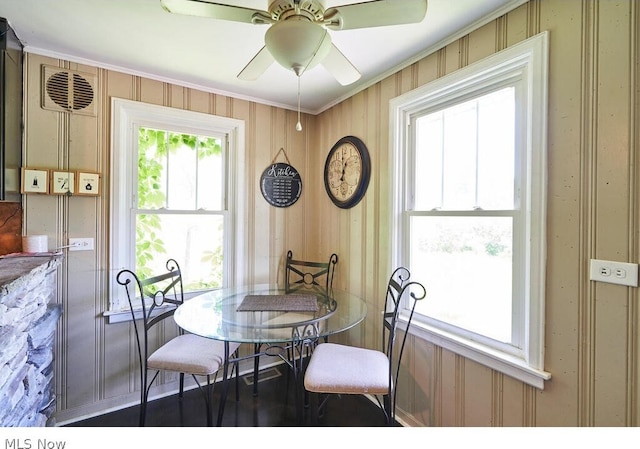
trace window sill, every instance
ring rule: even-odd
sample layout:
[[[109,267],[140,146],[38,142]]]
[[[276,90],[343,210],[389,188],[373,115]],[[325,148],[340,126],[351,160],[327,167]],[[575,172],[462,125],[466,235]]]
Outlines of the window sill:
[[[103,316],[107,319],[107,324],[112,324],[130,321],[132,321],[131,312],[129,308],[118,310],[108,310],[103,312]],[[193,297],[211,290],[199,290],[201,291],[184,292],[183,296],[185,301]],[[171,305],[164,305],[155,309],[154,315],[155,315],[174,306]],[[140,308],[135,310],[135,320],[142,319],[142,309]]]
[[[544,390],[544,382],[551,379],[551,373],[529,366],[523,359],[501,352],[478,343],[443,331],[434,327],[413,320],[409,333],[462,356],[516,379],[541,390]],[[401,329],[406,330],[406,321],[399,322]]]
[[[130,310],[123,310],[119,311],[113,310],[103,312],[103,316],[107,319],[107,324],[112,324],[130,321],[132,321],[132,316]],[[171,308],[171,306],[163,306],[155,309],[154,316],[160,312]],[[135,320],[142,319],[142,309],[138,309],[134,311],[135,315]]]

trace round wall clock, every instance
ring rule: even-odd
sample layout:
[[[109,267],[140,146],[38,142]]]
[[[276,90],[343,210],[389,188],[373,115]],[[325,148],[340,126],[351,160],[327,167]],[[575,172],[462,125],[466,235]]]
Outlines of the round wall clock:
[[[363,197],[368,187],[371,171],[371,165],[369,153],[367,147],[359,138],[352,136],[345,136],[334,145],[327,156],[324,172],[325,187],[328,195],[335,205],[341,208],[350,208],[356,205]]]

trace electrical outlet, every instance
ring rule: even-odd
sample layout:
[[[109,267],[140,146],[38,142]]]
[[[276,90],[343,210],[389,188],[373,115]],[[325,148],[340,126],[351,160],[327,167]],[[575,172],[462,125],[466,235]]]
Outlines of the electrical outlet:
[[[638,286],[638,264],[609,261],[605,260],[591,259],[590,272],[590,279],[596,281],[636,287]]]
[[[69,251],[85,251],[94,250],[94,238],[69,238]]]

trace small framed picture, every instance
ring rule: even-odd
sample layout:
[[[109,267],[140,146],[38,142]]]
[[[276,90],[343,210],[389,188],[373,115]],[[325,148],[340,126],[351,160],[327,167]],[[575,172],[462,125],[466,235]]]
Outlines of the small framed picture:
[[[85,195],[98,196],[100,193],[100,174],[93,172],[77,171],[77,187],[76,191],[78,195]]]
[[[22,167],[22,176],[21,193],[26,194],[34,193],[47,194],[49,191],[49,170],[33,168],[26,168]]]
[[[55,194],[65,194],[70,195],[75,193],[75,172],[59,171],[55,170],[51,170],[51,188],[50,193]]]

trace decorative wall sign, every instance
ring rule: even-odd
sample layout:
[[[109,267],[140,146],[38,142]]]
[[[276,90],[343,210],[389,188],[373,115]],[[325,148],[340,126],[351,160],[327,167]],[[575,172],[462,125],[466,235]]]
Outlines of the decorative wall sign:
[[[73,194],[75,191],[75,172],[59,171],[55,170],[51,170],[51,189],[50,193],[55,194]]]
[[[100,173],[79,171],[77,173],[77,195],[85,195],[98,196],[100,193]]]
[[[270,166],[266,168],[262,174],[260,181],[261,191],[266,201],[273,206],[278,207],[288,207],[292,205],[299,199],[302,189],[302,183],[301,178],[297,170],[288,163],[288,159],[283,149],[280,149]],[[275,160],[280,152],[284,153],[287,163],[276,163]]]
[[[46,194],[49,192],[49,171],[45,169],[23,168],[22,171],[22,177],[21,194],[35,193]]]

